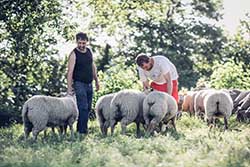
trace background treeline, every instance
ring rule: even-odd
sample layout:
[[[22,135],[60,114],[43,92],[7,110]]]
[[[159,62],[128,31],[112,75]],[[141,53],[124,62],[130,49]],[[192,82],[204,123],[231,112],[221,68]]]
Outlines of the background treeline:
[[[35,94],[41,94],[57,96],[66,91],[67,54],[59,55],[58,48],[61,44],[62,39],[68,41],[73,41],[75,33],[79,31],[87,32],[90,37],[90,45],[95,55],[101,83],[101,90],[94,96],[94,105],[98,97],[104,94],[117,91],[124,88],[133,88],[140,89],[134,58],[139,53],[144,52],[154,55],[159,54],[167,56],[177,67],[180,76],[179,81],[179,88],[191,88],[201,84],[205,84],[215,88],[233,88],[250,89],[249,57],[250,53],[250,16],[246,15],[240,26],[236,35],[230,37],[223,29],[214,24],[222,18],[222,0],[194,0],[186,1],[176,0],[120,1],[90,0],[56,0],[52,1],[46,0],[20,0],[16,1],[2,0],[0,4],[0,102],[0,126],[7,125],[14,121],[21,122],[20,114],[23,103],[31,96]]]

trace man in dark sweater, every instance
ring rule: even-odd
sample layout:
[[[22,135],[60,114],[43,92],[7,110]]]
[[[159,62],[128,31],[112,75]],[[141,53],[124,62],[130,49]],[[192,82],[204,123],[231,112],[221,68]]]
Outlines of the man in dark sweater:
[[[76,37],[77,47],[70,53],[68,62],[67,85],[67,93],[71,95],[75,92],[79,114],[77,125],[77,131],[80,135],[81,136],[88,133],[88,116],[91,109],[93,94],[93,90],[92,81],[95,80],[95,84],[96,90],[97,92],[99,89],[99,84],[97,76],[96,67],[93,60],[93,56],[91,51],[87,46],[88,39],[87,34],[81,32],[77,34],[76,33]]]

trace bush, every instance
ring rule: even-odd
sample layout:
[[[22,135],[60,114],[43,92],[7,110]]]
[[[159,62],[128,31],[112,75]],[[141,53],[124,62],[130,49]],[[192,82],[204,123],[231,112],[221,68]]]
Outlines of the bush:
[[[117,92],[123,89],[140,89],[142,88],[139,82],[137,75],[136,67],[134,66],[127,67],[125,64],[126,61],[125,58],[120,57],[113,60],[105,72],[100,71],[98,74],[98,78],[100,83],[100,89],[95,95],[93,101],[93,106],[95,106],[95,104],[99,97],[100,97],[106,94]]]
[[[210,79],[209,83],[211,87],[218,89],[224,88],[229,89],[237,88],[238,89],[250,89],[250,71],[244,71],[243,68],[243,63],[236,64],[231,60],[230,60],[223,64],[221,64],[217,62],[213,67],[213,72],[211,76],[210,75]]]

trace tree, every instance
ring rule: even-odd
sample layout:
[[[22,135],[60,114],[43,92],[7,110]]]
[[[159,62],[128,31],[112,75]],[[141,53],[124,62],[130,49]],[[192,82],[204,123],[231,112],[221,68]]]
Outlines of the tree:
[[[10,121],[9,118],[20,121],[20,111],[24,102],[30,95],[37,94],[45,94],[49,95],[59,93],[63,87],[64,82],[62,80],[63,75],[65,75],[65,61],[59,60],[58,58],[51,56],[57,54],[57,50],[52,47],[57,43],[56,35],[61,32],[67,27],[62,16],[62,6],[59,1],[39,0],[22,0],[14,1],[2,0],[0,3],[0,27],[1,31],[0,42],[0,67],[1,65],[0,75],[1,79],[0,84],[1,100],[0,113],[2,118],[0,126],[4,122],[6,123]],[[4,115],[7,120],[2,119]]]
[[[245,72],[250,68],[250,61],[249,57],[250,53],[250,35],[249,37],[250,31],[250,14],[246,14],[246,15],[245,19],[241,20],[241,23],[236,34],[232,37],[229,37],[228,42],[224,45],[222,54],[223,56],[223,61],[227,61],[229,59],[233,59],[234,63],[239,64],[242,62],[243,62],[243,68]]]
[[[126,57],[127,65],[133,64],[135,56],[141,52],[146,52],[153,55],[162,54],[168,57],[177,67],[180,77],[180,86],[189,87],[193,86],[200,75],[211,75],[206,71],[196,72],[196,63],[202,59],[205,62],[211,64],[214,60],[220,58],[220,53],[223,43],[226,39],[223,37],[222,30],[214,25],[203,20],[206,19],[211,22],[219,20],[221,16],[219,10],[221,7],[221,0],[192,0],[184,2],[177,0],[156,1],[152,0],[146,1],[105,1],[101,0],[95,1],[89,0],[88,5],[93,11],[90,27],[94,39],[100,39],[101,35],[105,40],[99,42],[99,46],[104,43],[110,44],[109,53],[114,53],[108,57],[115,57],[122,56]],[[100,64],[107,62],[104,56],[105,61],[100,58]],[[101,52],[102,56],[108,52]],[[98,45],[98,41],[94,41]]]

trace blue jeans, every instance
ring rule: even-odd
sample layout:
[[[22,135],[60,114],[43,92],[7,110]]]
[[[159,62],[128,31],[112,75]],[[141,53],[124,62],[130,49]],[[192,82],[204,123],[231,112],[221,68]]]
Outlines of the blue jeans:
[[[93,88],[92,83],[88,84],[82,82],[76,81],[74,81],[74,85],[73,85],[76,96],[77,104],[79,112],[79,115],[77,125],[77,132],[82,133],[88,133],[88,119],[89,113],[91,110],[93,94]]]

